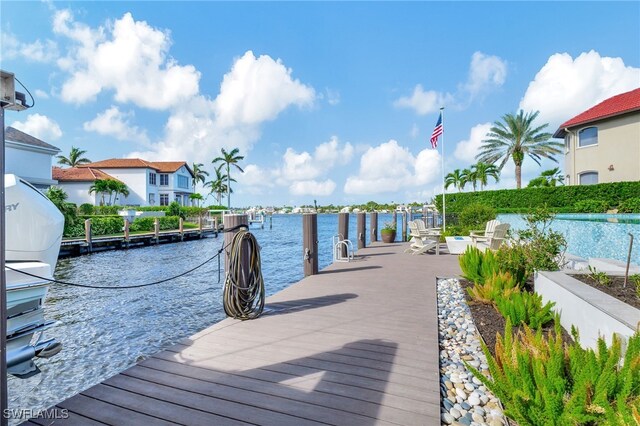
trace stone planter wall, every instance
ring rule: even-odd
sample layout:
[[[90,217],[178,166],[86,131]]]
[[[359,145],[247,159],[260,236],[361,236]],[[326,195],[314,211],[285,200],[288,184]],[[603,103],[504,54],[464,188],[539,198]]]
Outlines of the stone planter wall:
[[[596,349],[597,340],[600,335],[604,337],[607,343],[611,343],[612,333],[618,333],[624,337],[628,337],[634,334],[640,322],[640,310],[620,301],[613,297],[577,280],[562,272],[549,272],[545,271],[535,274],[535,291],[542,296],[544,303],[548,301],[555,302],[555,309],[560,315],[562,326],[569,332],[573,325],[578,329],[582,346]]]

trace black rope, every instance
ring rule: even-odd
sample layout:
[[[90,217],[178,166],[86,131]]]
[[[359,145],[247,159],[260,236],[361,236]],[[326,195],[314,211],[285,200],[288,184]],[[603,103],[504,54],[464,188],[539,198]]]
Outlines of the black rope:
[[[7,269],[35,278],[40,279],[59,284],[75,287],[98,289],[129,289],[145,287],[164,283],[186,275],[200,268],[217,257],[219,259],[222,253],[232,242],[220,248],[216,254],[195,267],[180,274],[161,280],[148,283],[124,286],[107,286],[91,285],[75,283],[44,277],[10,267],[5,265]],[[241,224],[231,228],[222,230],[224,233],[231,232],[244,228],[248,229],[248,225]],[[218,262],[218,282],[220,282],[220,262]]]

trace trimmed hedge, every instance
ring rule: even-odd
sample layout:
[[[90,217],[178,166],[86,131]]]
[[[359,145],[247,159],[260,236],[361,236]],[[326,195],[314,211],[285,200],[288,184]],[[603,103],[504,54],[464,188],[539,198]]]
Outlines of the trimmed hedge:
[[[111,215],[106,215],[102,216],[80,216],[78,221],[74,225],[65,227],[64,234],[64,238],[79,238],[85,236],[84,222],[87,218],[92,220],[92,235],[97,236],[115,234],[119,234],[123,232],[124,222],[122,217]],[[154,217],[136,218],[130,225],[130,232],[152,232],[154,229]],[[179,217],[174,216],[159,217],[160,226],[160,230],[173,230],[179,228]],[[186,223],[184,228],[189,228]]]
[[[575,204],[580,201],[597,200],[604,203],[612,208],[622,205],[629,200],[640,196],[640,182],[616,182],[591,185],[582,185],[530,188],[456,193],[446,193],[446,209],[447,213],[461,212],[466,205],[479,203],[495,208],[499,213],[518,212],[536,207],[547,206],[552,212],[575,212]],[[442,208],[442,195],[437,195],[434,200],[436,206],[441,212]]]

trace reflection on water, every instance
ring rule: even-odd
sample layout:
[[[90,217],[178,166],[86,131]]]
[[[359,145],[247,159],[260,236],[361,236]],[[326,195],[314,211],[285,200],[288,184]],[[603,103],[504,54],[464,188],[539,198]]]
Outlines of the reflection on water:
[[[52,285],[45,306],[46,317],[59,322],[46,333],[63,343],[63,352],[50,359],[37,360],[42,373],[26,380],[9,378],[9,408],[36,409],[46,408],[87,388],[125,369],[141,359],[224,318],[222,303],[222,283],[217,283],[217,264],[215,260],[193,273],[157,286],[125,290],[101,290]],[[222,244],[221,237],[121,251],[112,251],[59,260],[55,277],[66,281],[116,286],[154,281],[181,273],[215,254]],[[273,217],[273,229],[252,229],[262,248],[262,266],[268,296],[302,278],[302,220],[299,214]],[[331,261],[331,236],[337,232],[337,215],[318,215],[319,250],[319,267],[324,269]],[[355,242],[356,217],[350,214],[350,238]],[[390,219],[391,215],[379,215],[379,227]]]

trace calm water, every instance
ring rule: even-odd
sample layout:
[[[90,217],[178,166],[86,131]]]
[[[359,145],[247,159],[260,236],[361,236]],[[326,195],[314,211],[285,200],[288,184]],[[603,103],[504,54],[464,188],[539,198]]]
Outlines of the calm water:
[[[55,337],[63,343],[63,352],[48,360],[37,360],[42,373],[28,379],[9,378],[9,408],[36,409],[46,408],[83,390],[129,367],[139,360],[154,353],[223,319],[222,284],[217,282],[218,262],[214,261],[191,274],[157,286],[126,290],[101,290],[52,285],[45,307],[47,317],[58,321],[58,325],[47,331],[47,336]],[[112,251],[59,260],[55,277],[67,281],[115,286],[128,284],[150,282],[181,273],[215,254],[222,244],[222,237],[122,251]],[[262,266],[267,294],[271,295],[302,278],[302,220],[300,215],[275,215],[272,229],[251,228],[262,247]],[[318,215],[319,265],[322,270],[332,261],[331,238],[337,231],[337,215]],[[353,213],[350,217],[350,238],[356,240],[356,218]],[[379,229],[392,216],[380,214]],[[367,235],[370,220],[367,215]]]
[[[585,258],[610,258],[626,262],[630,238],[629,233],[634,234],[634,246],[632,252],[632,262],[640,265],[640,215],[634,214],[620,214],[616,215],[596,214],[558,214],[552,223],[551,228],[564,234],[568,242],[567,252]],[[497,217],[499,221],[511,223],[512,229],[522,229],[527,226],[521,215],[504,214]]]

